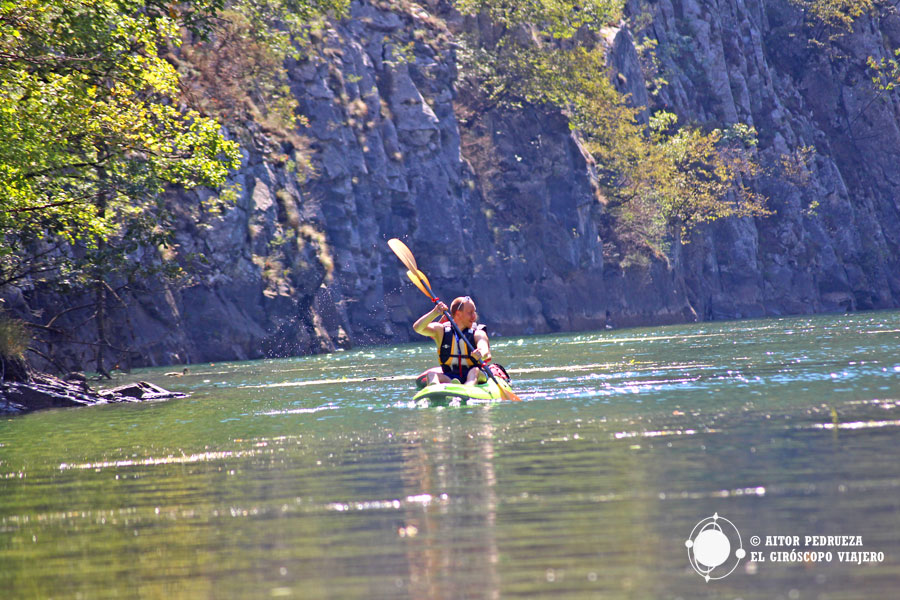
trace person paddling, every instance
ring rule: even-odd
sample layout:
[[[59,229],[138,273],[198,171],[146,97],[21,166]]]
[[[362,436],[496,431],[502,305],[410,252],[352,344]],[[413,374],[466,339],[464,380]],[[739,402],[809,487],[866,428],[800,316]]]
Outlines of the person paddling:
[[[475,304],[469,296],[453,299],[449,309],[451,316],[463,334],[462,340],[457,336],[450,324],[433,320],[448,309],[445,303],[438,301],[433,309],[418,319],[413,325],[413,329],[421,335],[432,338],[436,342],[439,358],[440,366],[426,371],[427,385],[438,383],[450,383],[454,378],[467,385],[473,385],[487,379],[480,369],[476,367],[470,356],[482,362],[489,362],[491,355],[488,337],[484,330],[484,326],[476,323],[477,316]]]

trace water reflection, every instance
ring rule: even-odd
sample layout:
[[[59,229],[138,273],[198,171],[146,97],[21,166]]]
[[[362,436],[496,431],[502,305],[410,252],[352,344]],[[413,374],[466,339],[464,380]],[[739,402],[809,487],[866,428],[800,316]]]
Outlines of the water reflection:
[[[402,454],[404,463],[403,480],[405,488],[411,493],[427,494],[431,490],[453,490],[454,505],[444,503],[426,506],[424,511],[405,511],[404,521],[399,530],[400,537],[405,539],[410,598],[442,600],[464,597],[500,598],[500,581],[498,572],[499,554],[496,531],[498,502],[494,464],[494,429],[491,410],[483,408],[472,413],[474,427],[463,430],[450,427],[445,411],[418,411],[416,425]]]
[[[494,351],[509,366],[523,402],[445,409],[411,407],[412,377],[431,361],[430,347],[406,346],[320,357],[193,367],[176,385],[194,394],[188,400],[43,413],[0,423],[0,590],[9,598],[140,596],[146,598],[294,597],[311,598],[744,598],[808,598],[893,597],[900,577],[900,472],[894,451],[898,429],[900,313],[883,313],[550,336],[494,342]],[[717,512],[731,519],[744,535],[777,533],[862,535],[868,547],[889,557],[879,566],[744,563],[728,580],[707,584],[689,567],[683,542],[698,521]],[[136,375],[170,386],[160,370]]]

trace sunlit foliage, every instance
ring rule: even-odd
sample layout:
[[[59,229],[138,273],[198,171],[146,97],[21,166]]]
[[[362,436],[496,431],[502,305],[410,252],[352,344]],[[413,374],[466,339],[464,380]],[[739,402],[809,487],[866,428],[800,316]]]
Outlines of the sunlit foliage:
[[[102,373],[104,348],[112,348],[104,325],[108,298],[122,304],[118,287],[151,274],[180,278],[185,260],[174,261],[174,214],[165,201],[165,190],[170,186],[220,188],[219,199],[204,200],[203,207],[217,207],[235,197],[235,188],[222,188],[229,173],[241,165],[236,123],[252,118],[289,136],[296,127],[293,97],[285,86],[284,60],[295,55],[316,18],[344,10],[348,0],[15,0],[0,0],[0,139],[0,272],[0,285],[45,285],[90,294],[94,299],[91,317],[96,329],[96,369]],[[183,60],[192,48],[211,49],[236,62],[231,71],[213,73],[210,87],[219,86],[220,111],[198,102],[184,78]],[[248,101],[229,104],[228,90],[241,90],[232,95]]]
[[[238,146],[224,137],[217,122],[179,105],[177,72],[159,53],[161,45],[178,43],[180,25],[202,31],[208,26],[209,4],[189,5],[181,13],[160,3],[135,0],[22,0],[0,3],[0,136],[5,141],[0,146],[0,286],[26,277],[73,282],[76,277],[101,265],[108,268],[142,244],[166,244],[165,222],[158,198],[165,184],[219,186],[230,170],[238,166]]]
[[[876,7],[876,1],[872,0],[789,0],[795,5],[802,9],[811,20],[835,28],[850,29],[857,18],[873,11]]]
[[[895,49],[892,56],[876,60],[874,57],[868,57],[867,63],[871,76],[871,80],[877,92],[887,95],[893,93],[900,88],[900,49]]]
[[[0,2],[0,133],[5,142],[0,147],[0,286],[27,277],[75,284],[87,268],[116,259],[121,263],[138,248],[166,246],[171,232],[159,195],[166,184],[219,187],[239,161],[238,142],[226,139],[220,124],[255,119],[289,137],[296,128],[296,102],[286,84],[284,60],[296,55],[313,26],[325,15],[342,14],[349,0],[196,0],[174,4],[158,0],[24,0]],[[178,73],[184,56],[192,58],[207,71]],[[207,95],[191,94],[205,84]]]

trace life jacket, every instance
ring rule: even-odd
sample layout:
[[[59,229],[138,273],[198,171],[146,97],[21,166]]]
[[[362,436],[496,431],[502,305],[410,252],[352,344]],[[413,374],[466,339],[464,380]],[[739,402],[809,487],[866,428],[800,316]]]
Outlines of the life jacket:
[[[475,332],[486,328],[486,325],[476,324],[462,332],[464,337],[462,343],[450,324],[446,322],[439,352],[439,361],[441,365],[455,371],[462,373],[463,369],[472,367],[475,363],[467,355],[476,349]]]

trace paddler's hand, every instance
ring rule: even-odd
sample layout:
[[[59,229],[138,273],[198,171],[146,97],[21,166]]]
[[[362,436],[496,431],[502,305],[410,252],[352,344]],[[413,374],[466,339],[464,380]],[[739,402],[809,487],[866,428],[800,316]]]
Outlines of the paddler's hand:
[[[473,358],[480,362],[483,362],[483,356],[481,352],[476,348],[470,353]]]
[[[444,302],[440,301],[439,301],[434,308],[432,312],[436,312],[440,314],[441,314],[448,311],[449,310],[447,306]]]

